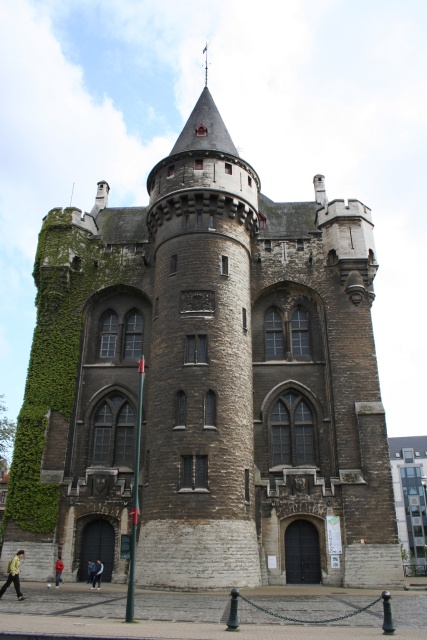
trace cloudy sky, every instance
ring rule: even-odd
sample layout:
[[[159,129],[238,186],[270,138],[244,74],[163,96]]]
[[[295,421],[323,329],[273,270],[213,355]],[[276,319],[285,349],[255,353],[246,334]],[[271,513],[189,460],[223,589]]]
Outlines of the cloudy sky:
[[[74,205],[88,212],[93,206],[98,181],[105,178],[111,186],[110,206],[147,205],[145,182],[148,171],[169,152],[204,86],[203,47],[209,41],[209,88],[240,154],[260,173],[263,193],[275,201],[313,200],[312,177],[317,173],[325,174],[328,198],[357,198],[372,209],[380,268],[375,281],[376,298],[373,316],[383,398],[390,436],[427,434],[427,426],[418,409],[425,391],[427,348],[421,333],[426,309],[423,284],[427,272],[422,254],[427,250],[427,213],[423,210],[427,178],[427,2],[423,0],[283,0],[219,0],[209,3],[185,0],[0,0],[0,226],[2,241],[0,248],[0,393],[5,393],[10,417],[14,419],[21,408],[35,316],[32,268],[41,220],[52,207]]]

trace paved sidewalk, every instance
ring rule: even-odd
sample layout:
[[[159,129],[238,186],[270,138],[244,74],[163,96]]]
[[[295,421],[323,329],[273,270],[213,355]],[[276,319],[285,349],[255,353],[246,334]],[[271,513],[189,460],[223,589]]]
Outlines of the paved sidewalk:
[[[127,585],[104,584],[100,591],[91,591],[85,583],[64,584],[58,589],[47,589],[44,584],[23,582],[22,586],[26,601],[18,602],[12,586],[0,601],[0,640],[22,640],[40,638],[106,639],[117,638],[205,640],[216,640],[224,637],[231,599],[228,591],[214,592],[190,592],[150,591],[135,587],[135,623],[125,623],[127,594]],[[265,587],[241,590],[241,594],[262,608],[283,616],[312,621],[325,620],[351,614],[373,602],[380,596],[380,591],[291,585],[280,587]],[[325,640],[360,640],[382,636],[383,612],[382,600],[365,611],[339,621],[322,624],[297,624],[270,616],[239,599],[240,635],[250,640],[304,640],[308,639]],[[410,591],[393,592],[391,602],[394,623],[397,629],[394,635],[402,640],[413,640],[427,637],[427,580],[415,582]]]

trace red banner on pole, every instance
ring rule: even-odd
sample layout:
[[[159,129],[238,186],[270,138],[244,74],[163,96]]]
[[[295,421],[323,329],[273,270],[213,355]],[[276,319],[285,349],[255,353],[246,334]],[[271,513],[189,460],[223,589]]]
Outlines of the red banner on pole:
[[[132,524],[138,524],[139,510],[138,508],[133,508],[130,513],[132,520]]]
[[[143,356],[138,362],[139,364],[139,373],[144,373],[145,369],[145,361]]]

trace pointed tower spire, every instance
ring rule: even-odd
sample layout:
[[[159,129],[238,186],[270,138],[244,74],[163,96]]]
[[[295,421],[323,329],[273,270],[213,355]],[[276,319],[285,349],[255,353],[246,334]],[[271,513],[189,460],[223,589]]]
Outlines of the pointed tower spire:
[[[230,136],[212,97],[206,85],[189,118],[171,152],[170,156],[185,151],[216,150],[231,154],[235,156],[239,156],[238,152]]]

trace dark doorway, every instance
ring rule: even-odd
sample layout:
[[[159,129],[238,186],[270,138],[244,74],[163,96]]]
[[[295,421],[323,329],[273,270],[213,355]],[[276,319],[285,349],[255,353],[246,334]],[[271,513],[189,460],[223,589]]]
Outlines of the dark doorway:
[[[114,564],[115,540],[115,534],[113,526],[105,520],[96,520],[87,525],[83,531],[79,575],[79,580],[83,581],[87,581],[87,567],[89,558],[95,562],[100,559],[104,565],[104,568],[102,580],[110,583]]]
[[[319,538],[317,530],[315,526],[306,520],[297,520],[288,526],[285,533],[285,551],[286,573],[286,580],[288,584],[319,584],[321,580]]]

